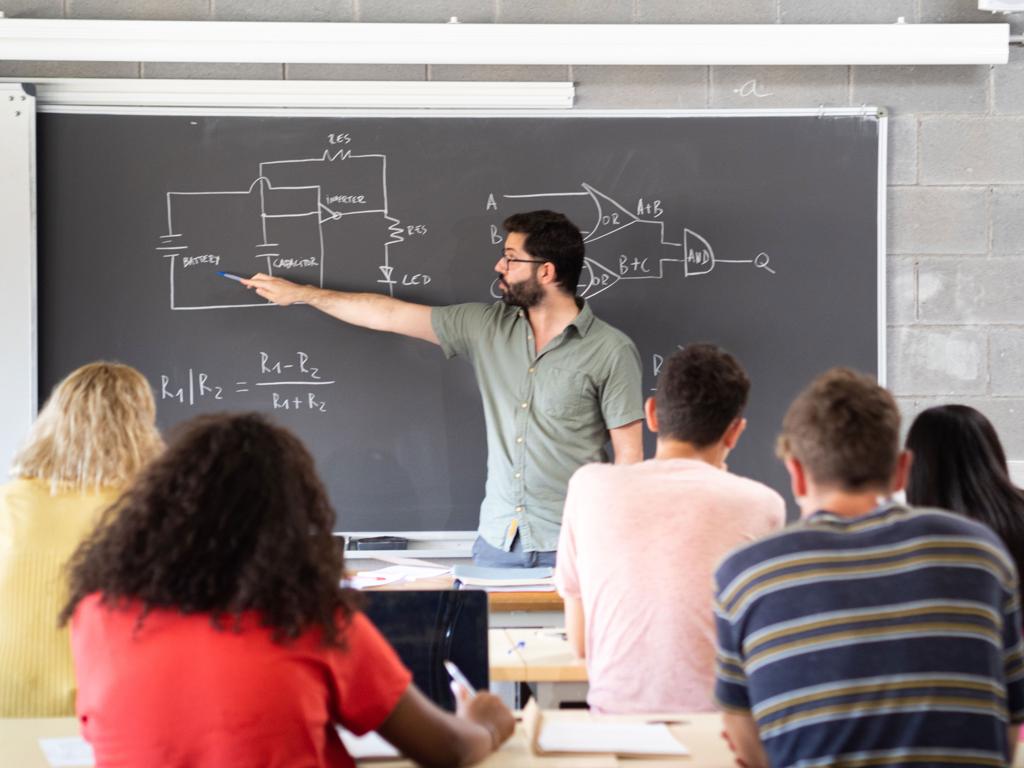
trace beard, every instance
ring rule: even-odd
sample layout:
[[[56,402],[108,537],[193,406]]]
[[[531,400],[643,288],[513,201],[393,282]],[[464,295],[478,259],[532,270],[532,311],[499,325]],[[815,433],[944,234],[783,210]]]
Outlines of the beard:
[[[535,274],[521,282],[509,284],[504,277],[499,279],[499,288],[502,293],[502,299],[507,305],[528,309],[533,307],[540,303],[544,295],[543,290]]]

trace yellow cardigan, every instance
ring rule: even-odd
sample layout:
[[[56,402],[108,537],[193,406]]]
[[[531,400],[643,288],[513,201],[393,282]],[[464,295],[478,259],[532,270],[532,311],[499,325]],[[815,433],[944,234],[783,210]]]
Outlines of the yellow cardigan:
[[[51,495],[47,483],[31,479],[16,479],[0,487],[0,717],[44,717],[73,715],[76,689],[67,628],[57,628],[57,615],[67,595],[64,566],[82,539],[91,531],[101,512],[117,498],[119,492],[111,489],[93,493],[70,492]]]

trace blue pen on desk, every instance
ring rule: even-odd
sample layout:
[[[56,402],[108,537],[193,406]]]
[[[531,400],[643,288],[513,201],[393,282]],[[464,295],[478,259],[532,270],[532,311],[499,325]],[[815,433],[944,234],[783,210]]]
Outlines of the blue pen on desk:
[[[510,655],[516,651],[524,649],[526,645],[526,640],[517,640],[514,645],[507,650],[507,655]]]
[[[239,276],[232,273],[222,271],[218,271],[217,274],[228,279],[240,282],[242,282],[243,278]]]

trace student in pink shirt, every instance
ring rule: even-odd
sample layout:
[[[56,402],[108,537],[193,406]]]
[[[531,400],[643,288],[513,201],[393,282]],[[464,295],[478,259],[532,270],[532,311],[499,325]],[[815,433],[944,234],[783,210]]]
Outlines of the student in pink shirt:
[[[710,344],[693,344],[669,358],[660,374],[656,396],[645,401],[647,426],[658,435],[655,459],[632,465],[589,464],[576,471],[569,484],[557,556],[556,583],[564,600],[569,643],[588,665],[590,707],[601,712],[666,712],[714,710],[711,697],[714,678],[715,631],[712,613],[712,573],[719,560],[732,549],[781,528],[786,518],[783,498],[766,485],[728,473],[725,462],[747,424],[742,414],[751,384],[735,357]]]

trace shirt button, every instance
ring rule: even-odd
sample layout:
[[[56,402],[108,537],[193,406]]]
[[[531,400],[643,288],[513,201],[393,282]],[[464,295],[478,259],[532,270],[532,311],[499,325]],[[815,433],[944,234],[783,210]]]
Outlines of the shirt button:
[[[535,372],[535,368],[533,367],[531,367],[528,369],[528,373],[532,374]]]
[[[516,437],[516,443],[521,443],[523,442],[523,438],[520,436]]]
[[[521,403],[521,408],[526,409],[528,406],[528,402],[525,402]]]
[[[514,474],[514,478],[518,479],[521,477],[521,473],[519,472],[517,472]]]
[[[523,512],[524,508],[521,506],[517,506],[515,509],[516,512],[519,513]]]
[[[523,318],[523,311],[521,310],[517,312],[517,316],[521,318],[522,316]]]

